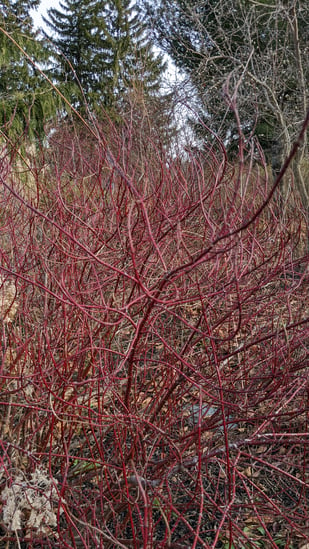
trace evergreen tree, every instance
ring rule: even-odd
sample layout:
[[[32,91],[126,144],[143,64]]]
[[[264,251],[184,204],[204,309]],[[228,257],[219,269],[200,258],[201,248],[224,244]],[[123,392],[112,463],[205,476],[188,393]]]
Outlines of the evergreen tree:
[[[28,54],[37,66],[43,67],[48,58],[48,52],[42,41],[38,37],[38,33],[34,31],[30,10],[38,7],[40,0],[5,0],[1,1],[0,26],[0,84],[0,132],[3,137],[14,142],[18,139],[21,144],[24,136],[28,139],[41,139],[44,135],[44,124],[56,113],[56,98],[50,85],[46,80],[18,47]],[[11,40],[5,33],[9,35],[16,43]]]
[[[48,18],[44,18],[45,22],[52,31],[51,35],[45,32],[43,33],[49,40],[53,50],[53,62],[51,72],[54,81],[69,100],[73,107],[77,108],[87,100],[96,95],[99,84],[95,70],[94,61],[95,52],[94,44],[97,40],[95,22],[95,0],[85,0],[81,2],[77,0],[68,0],[60,5],[61,10],[54,8],[48,9]]]
[[[55,47],[53,76],[75,108],[83,109],[86,103],[91,111],[99,113],[103,106],[112,116],[121,110],[121,105],[129,91],[137,87],[143,87],[146,96],[153,96],[159,91],[160,77],[164,68],[162,57],[156,57],[141,25],[138,10],[127,0],[102,1],[98,0],[64,0],[60,5],[60,9],[52,8],[48,10],[48,17],[44,20],[52,32],[48,37]]]

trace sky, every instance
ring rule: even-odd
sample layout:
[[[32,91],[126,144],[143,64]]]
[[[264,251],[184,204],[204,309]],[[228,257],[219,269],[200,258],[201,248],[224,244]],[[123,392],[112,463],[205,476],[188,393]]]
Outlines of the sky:
[[[43,26],[43,22],[41,18],[41,14],[46,15],[47,9],[51,7],[59,8],[59,0],[41,0],[41,2],[40,6],[38,10],[32,10],[31,13],[34,23],[36,27],[40,27]]]

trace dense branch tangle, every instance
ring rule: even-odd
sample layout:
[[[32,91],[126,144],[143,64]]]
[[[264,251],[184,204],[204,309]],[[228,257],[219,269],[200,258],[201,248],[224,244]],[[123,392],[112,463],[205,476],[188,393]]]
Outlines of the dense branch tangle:
[[[27,484],[41,494],[32,474],[39,466],[54,481],[48,492],[57,521],[44,517],[46,527],[29,525],[29,508],[15,533],[7,517],[2,539],[15,543],[17,537],[44,547],[77,547],[217,547],[218,542],[255,547],[261,536],[274,545],[277,536],[293,540],[309,540],[304,525],[308,515],[305,493],[308,487],[305,468],[308,425],[307,363],[308,311],[306,296],[308,280],[303,256],[304,222],[297,199],[288,206],[284,222],[278,214],[266,168],[249,162],[229,164],[223,152],[188,153],[186,158],[171,159],[152,142],[144,142],[144,154],[139,156],[128,144],[135,142],[110,130],[115,139],[107,144],[90,136],[76,144],[76,132],[53,135],[47,158],[34,160],[30,170],[32,189],[28,190],[7,161],[2,181],[1,233],[2,391],[1,399],[3,464],[2,488],[21,486],[28,499]]]

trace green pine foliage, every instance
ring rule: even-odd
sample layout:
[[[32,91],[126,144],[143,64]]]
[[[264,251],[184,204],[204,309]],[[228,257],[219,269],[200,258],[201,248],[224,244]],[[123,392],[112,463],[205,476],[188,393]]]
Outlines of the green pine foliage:
[[[48,58],[48,50],[33,28],[33,22],[29,11],[39,6],[39,0],[5,0],[1,3],[0,22],[0,80],[0,131],[3,139],[16,145],[21,145],[25,137],[29,140],[41,140],[45,134],[45,125],[55,114],[58,100],[47,80],[42,76],[37,67],[45,68]],[[33,60],[34,64],[29,61],[23,51]]]
[[[85,103],[85,97],[95,96],[98,88],[98,79],[95,74],[94,67],[94,53],[93,43],[95,39],[96,30],[94,26],[95,20],[95,0],[85,0],[81,2],[77,0],[68,0],[60,5],[60,10],[51,7],[48,11],[48,18],[43,18],[46,24],[51,30],[51,34],[43,32],[49,41],[52,54],[52,64],[51,73],[54,81],[61,91],[69,100],[72,106],[76,108]]]
[[[146,38],[137,7],[127,0],[114,0],[109,2],[98,0],[64,0],[60,5],[60,9],[50,8],[45,22],[51,31],[45,34],[54,46],[53,78],[61,90],[75,108],[84,113],[88,111],[99,115],[103,107],[113,119],[121,113],[122,105],[126,100],[126,96],[134,89],[142,87],[145,95],[150,97],[158,94],[164,65],[161,57],[154,54],[151,44]]]

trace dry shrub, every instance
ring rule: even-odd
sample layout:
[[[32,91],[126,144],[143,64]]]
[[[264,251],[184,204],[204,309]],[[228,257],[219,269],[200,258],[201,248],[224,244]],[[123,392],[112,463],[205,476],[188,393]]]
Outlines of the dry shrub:
[[[5,242],[12,247],[3,250],[2,277],[14,285],[18,305],[11,323],[3,322],[3,352],[6,358],[1,376],[1,396],[3,468],[0,490],[4,502],[2,544],[16,547],[16,515],[6,513],[12,487],[22,486],[18,498],[28,501],[18,507],[24,514],[18,526],[18,542],[37,547],[172,548],[275,547],[282,542],[297,549],[308,541],[308,476],[307,465],[308,433],[308,256],[299,254],[299,244],[304,237],[303,216],[296,196],[281,217],[265,169],[253,167],[240,181],[238,170],[227,163],[224,153],[187,153],[186,159],[171,158],[154,143],[147,157],[129,148],[135,141],[111,132],[108,141],[73,139],[66,133],[54,136],[48,158],[49,168],[38,174],[36,194],[29,198],[9,175],[2,180]],[[37,524],[28,523],[36,508],[28,493],[29,485],[38,497],[44,496],[50,505]],[[43,487],[33,480],[39,466],[47,477]],[[56,533],[50,513],[57,517]]]

